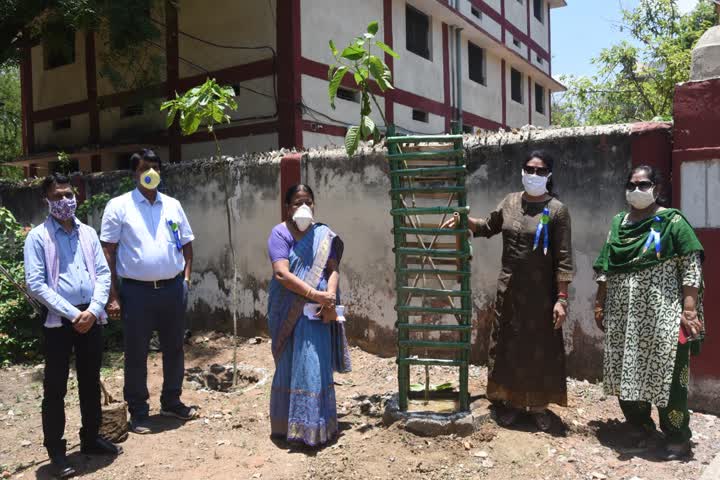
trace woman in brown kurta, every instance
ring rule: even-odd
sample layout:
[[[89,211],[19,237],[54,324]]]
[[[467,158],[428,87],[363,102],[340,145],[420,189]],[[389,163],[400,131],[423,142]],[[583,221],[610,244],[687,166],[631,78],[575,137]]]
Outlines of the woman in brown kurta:
[[[515,422],[520,412],[528,409],[541,431],[551,428],[551,418],[546,409],[549,403],[567,406],[565,357],[562,327],[567,314],[568,286],[573,277],[573,263],[571,251],[571,222],[567,207],[552,195],[552,160],[545,152],[533,152],[523,165],[523,184],[526,192],[510,193],[486,219],[469,218],[470,227],[476,236],[489,238],[501,232],[503,237],[502,269],[499,277],[494,319],[489,350],[489,372],[487,396],[499,409],[498,422],[507,426]],[[545,208],[548,214],[546,224],[535,247],[538,226],[542,225]],[[549,235],[546,248],[545,235]]]

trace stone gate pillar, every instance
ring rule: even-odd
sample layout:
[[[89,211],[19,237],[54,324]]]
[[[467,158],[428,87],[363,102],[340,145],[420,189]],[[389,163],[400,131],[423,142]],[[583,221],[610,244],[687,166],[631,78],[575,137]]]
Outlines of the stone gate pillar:
[[[720,26],[715,26],[702,36],[693,52],[693,61],[690,81],[677,86],[674,101],[673,200],[674,206],[681,208],[697,231],[707,253],[704,267],[706,288],[705,297],[705,314],[708,336],[701,356],[693,358],[691,370],[692,374],[691,401],[693,408],[720,413]]]

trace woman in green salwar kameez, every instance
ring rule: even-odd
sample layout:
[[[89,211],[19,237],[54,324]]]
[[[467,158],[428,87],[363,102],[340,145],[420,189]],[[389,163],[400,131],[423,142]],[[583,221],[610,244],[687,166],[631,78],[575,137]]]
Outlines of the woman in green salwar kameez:
[[[604,388],[607,394],[618,396],[628,424],[636,428],[639,435],[652,435],[657,429],[651,417],[651,403],[658,407],[661,429],[666,439],[666,457],[673,460],[687,455],[691,452],[688,403],[689,355],[698,353],[704,334],[701,290],[703,249],[688,221],[680,211],[661,207],[657,202],[660,187],[655,169],[641,165],[632,171],[626,186],[627,200],[631,207],[629,213],[623,212],[614,217],[608,238],[594,266],[599,287],[595,307],[595,316],[598,327],[605,331]]]

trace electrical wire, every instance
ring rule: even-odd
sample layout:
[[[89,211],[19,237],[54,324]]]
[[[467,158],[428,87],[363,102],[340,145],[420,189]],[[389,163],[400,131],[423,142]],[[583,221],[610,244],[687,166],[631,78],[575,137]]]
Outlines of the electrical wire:
[[[236,50],[269,50],[272,56],[273,70],[272,76],[273,82],[273,98],[275,102],[275,112],[274,117],[278,115],[279,109],[279,102],[277,94],[277,73],[278,69],[277,60],[277,52],[273,47],[268,45],[248,46],[230,45],[217,43],[180,30],[178,30],[178,34],[213,47],[216,48]],[[167,29],[167,25],[156,19],[151,18],[152,21],[166,29]],[[210,72],[202,67],[186,60],[185,61],[209,74]],[[259,93],[251,89],[244,87],[246,89],[254,93]]]
[[[248,91],[257,95],[275,100],[275,114],[236,118],[232,119],[230,123],[235,123],[252,120],[265,120],[277,118],[279,111],[279,107],[276,96],[267,94],[239,84],[237,86],[239,89]],[[210,76],[213,75],[211,71],[183,57],[178,56],[179,60],[196,69]],[[146,40],[146,42],[165,52],[165,47],[151,40]]]

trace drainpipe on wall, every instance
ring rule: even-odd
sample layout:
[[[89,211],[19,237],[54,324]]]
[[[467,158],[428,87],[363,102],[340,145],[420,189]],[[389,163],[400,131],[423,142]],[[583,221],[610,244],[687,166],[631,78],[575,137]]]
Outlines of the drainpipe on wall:
[[[456,104],[455,100],[456,96],[455,80],[455,76],[454,59],[452,53],[454,50],[454,34],[455,26],[449,26],[448,43],[448,63],[450,74],[450,104],[451,110],[453,117],[455,116],[454,112],[454,108]]]
[[[461,36],[462,28],[456,27],[455,30],[456,65],[456,89],[457,127],[460,133],[462,133],[463,125],[463,114],[462,91],[462,59],[461,55],[462,51],[461,46]]]

